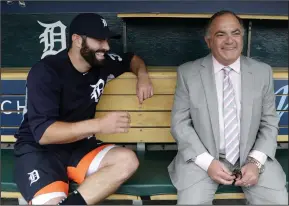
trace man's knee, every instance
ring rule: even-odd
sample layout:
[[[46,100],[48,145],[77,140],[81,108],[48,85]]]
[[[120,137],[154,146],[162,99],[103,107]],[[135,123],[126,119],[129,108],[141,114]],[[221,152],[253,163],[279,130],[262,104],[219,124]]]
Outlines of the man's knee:
[[[248,198],[247,199],[249,203],[249,204],[260,205],[270,204],[271,205],[288,205],[288,193],[285,194],[283,193],[276,196],[271,196],[271,198],[270,198],[263,196],[262,197],[258,196],[252,196]]]
[[[246,198],[250,204],[259,205],[269,204],[276,205],[274,204],[281,205],[288,205],[288,193],[286,188],[285,188],[281,190],[277,190],[261,187],[254,187],[256,188],[246,189],[244,190]]]
[[[128,179],[137,169],[139,165],[139,163],[138,159],[136,155],[133,151],[128,149],[122,148],[118,153],[118,154],[116,157],[116,164],[119,169],[120,178],[123,180]]]

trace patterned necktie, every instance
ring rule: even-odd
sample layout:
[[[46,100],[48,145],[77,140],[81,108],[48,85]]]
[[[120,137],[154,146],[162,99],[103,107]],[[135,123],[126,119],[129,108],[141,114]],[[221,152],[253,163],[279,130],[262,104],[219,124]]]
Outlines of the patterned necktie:
[[[224,126],[225,147],[226,155],[226,159],[233,165],[235,164],[239,157],[239,131],[238,127],[237,110],[235,98],[235,95],[232,83],[229,76],[229,72],[232,70],[230,67],[226,67],[222,69],[224,70],[223,92],[223,104]]]

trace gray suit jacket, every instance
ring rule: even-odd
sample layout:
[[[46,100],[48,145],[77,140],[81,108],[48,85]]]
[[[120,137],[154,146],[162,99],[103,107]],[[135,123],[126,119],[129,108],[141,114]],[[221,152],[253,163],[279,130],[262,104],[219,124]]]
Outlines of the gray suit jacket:
[[[177,73],[177,82],[171,120],[171,132],[178,145],[178,153],[169,166],[168,169],[172,182],[178,190],[184,189],[208,177],[207,172],[200,168],[194,162],[186,163],[190,159],[194,160],[198,155],[207,152],[219,160],[219,148],[220,142],[218,105],[217,94],[213,70],[212,56],[210,55],[192,62],[187,62],[179,67]],[[265,187],[279,189],[283,188],[286,183],[286,176],[279,163],[274,158],[277,146],[277,141],[279,117],[275,109],[275,96],[273,86],[273,81],[272,70],[270,66],[247,57],[241,56],[241,126],[240,149],[240,164],[243,166],[249,153],[253,149],[263,152],[268,156],[265,166],[265,171],[260,175],[258,184]]]

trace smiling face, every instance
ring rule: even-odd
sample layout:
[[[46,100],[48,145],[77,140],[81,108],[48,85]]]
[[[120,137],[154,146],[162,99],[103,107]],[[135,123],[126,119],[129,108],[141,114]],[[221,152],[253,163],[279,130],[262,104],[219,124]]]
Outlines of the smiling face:
[[[84,58],[91,67],[102,65],[104,61],[105,57],[104,58],[105,53],[109,51],[110,48],[107,40],[98,40],[86,37],[88,38],[82,38],[82,43],[80,51],[81,56]]]
[[[237,60],[241,54],[243,47],[243,28],[237,18],[231,14],[225,14],[215,18],[212,22],[208,30],[205,40],[213,55],[217,61],[226,66],[231,64]]]

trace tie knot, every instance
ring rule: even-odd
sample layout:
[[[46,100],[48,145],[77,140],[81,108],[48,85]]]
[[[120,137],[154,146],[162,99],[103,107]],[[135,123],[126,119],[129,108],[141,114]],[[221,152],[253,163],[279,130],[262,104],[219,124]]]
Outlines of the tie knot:
[[[231,67],[224,67],[223,69],[226,75],[230,74],[228,73],[233,69]]]

